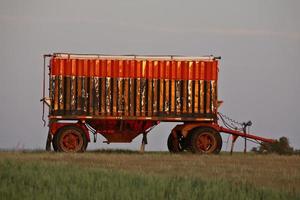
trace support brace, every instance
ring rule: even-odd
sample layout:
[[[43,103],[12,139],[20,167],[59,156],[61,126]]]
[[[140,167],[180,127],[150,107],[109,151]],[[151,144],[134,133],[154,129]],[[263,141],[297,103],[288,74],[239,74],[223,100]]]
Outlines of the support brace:
[[[45,147],[46,151],[51,151],[51,145],[52,139],[52,135],[50,131],[50,129],[49,129],[46,143],[46,149]]]
[[[233,151],[234,145],[236,141],[239,136],[236,135],[232,135],[232,141],[230,154],[232,155]]]
[[[145,145],[148,144],[147,139],[147,133],[143,133],[142,141],[140,149],[141,154],[142,153],[144,153],[145,149]]]

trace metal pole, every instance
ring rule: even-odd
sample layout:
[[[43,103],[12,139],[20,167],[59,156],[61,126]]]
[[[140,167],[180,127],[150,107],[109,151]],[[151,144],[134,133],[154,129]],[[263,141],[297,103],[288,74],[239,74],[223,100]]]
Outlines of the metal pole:
[[[247,144],[246,131],[243,133],[245,133],[244,142],[244,154],[248,153],[247,152]]]

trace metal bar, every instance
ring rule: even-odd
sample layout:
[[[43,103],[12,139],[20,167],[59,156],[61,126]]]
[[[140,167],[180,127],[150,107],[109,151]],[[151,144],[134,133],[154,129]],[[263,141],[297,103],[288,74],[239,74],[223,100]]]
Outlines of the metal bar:
[[[144,116],[146,115],[146,107],[148,98],[147,97],[147,79],[143,78],[141,80],[141,115]]]
[[[124,111],[124,94],[123,85],[124,81],[123,78],[119,78],[118,81],[118,92],[119,90],[118,97],[118,115],[123,115]]]
[[[199,82],[197,79],[195,82],[194,100],[194,112],[197,113],[199,112]]]
[[[140,112],[141,108],[140,110],[141,100],[141,93],[139,92],[141,92],[140,88],[141,90],[140,83],[140,78],[137,78],[136,83],[136,106],[135,104],[136,108],[135,110],[136,112],[136,116],[140,116]]]
[[[129,79],[130,81],[130,115],[133,116],[135,115],[135,99],[136,95],[135,86],[135,79]]]
[[[127,77],[125,80],[125,89],[124,93],[125,109],[125,116],[128,116],[129,114],[129,100],[130,96],[129,87],[129,80]]]
[[[65,100],[65,106],[66,104],[65,108],[67,112],[69,112],[71,108],[71,77],[65,77],[66,82],[65,89],[65,95],[66,93]]]
[[[112,98],[113,104],[113,108],[112,115],[116,115],[118,114],[117,111],[118,94],[118,78],[112,78],[113,85]]]
[[[106,97],[107,93],[106,88],[106,78],[101,78],[101,115],[105,115],[106,111]]]
[[[190,115],[193,111],[193,82],[192,80],[188,80],[188,93],[187,102],[188,112]]]
[[[153,81],[153,115],[156,115],[158,110],[158,91],[159,93],[158,88],[158,81],[159,80],[155,79]]]
[[[111,82],[112,84],[111,78],[107,77],[109,78],[106,78],[106,102],[105,100],[106,104],[105,103],[106,107],[106,113],[107,115],[111,115],[111,103],[112,105],[111,98],[111,84],[112,86]]]
[[[64,109],[64,87],[65,89],[64,84],[64,78],[63,76],[59,76],[59,111],[65,110]]]
[[[168,79],[166,80],[165,81],[165,96],[164,111],[168,114],[169,114],[170,108],[170,80]]]
[[[179,115],[181,114],[182,110],[182,89],[183,81],[181,80],[179,80],[175,82],[176,86],[175,84],[175,95],[176,101],[175,99],[176,105],[175,110],[176,108],[176,114]]]
[[[211,93],[210,95],[211,91],[211,88],[210,81],[206,81],[206,113],[210,113],[211,111],[210,107],[211,101]]]
[[[171,101],[171,113],[174,113],[175,111],[176,94],[175,91],[175,80],[171,80],[171,97],[170,95]]]
[[[84,77],[84,83],[83,81],[84,88],[82,94],[83,92],[83,109],[86,114],[88,110],[88,87],[89,79],[88,77]]]
[[[205,109],[204,100],[204,81],[202,80],[200,80],[200,113],[204,113],[204,107]]]
[[[188,91],[187,84],[188,81],[187,80],[183,80],[183,89],[182,87],[183,91],[183,100],[182,105],[183,103],[182,107],[182,111],[183,113],[187,113],[187,108],[188,96],[187,89]]]
[[[155,120],[156,121],[173,122],[180,121],[178,122],[187,121],[191,121],[208,122],[212,122],[214,121],[214,117],[206,117],[205,115],[202,117],[196,117],[198,118],[192,117],[178,117],[152,116],[154,117],[139,116],[139,117],[131,115],[126,117],[124,116],[91,116],[81,115],[83,116],[77,115],[56,115],[54,116],[49,116],[50,119],[66,120],[69,119],[73,120],[76,119],[82,120],[85,119],[104,119],[111,120],[109,119],[120,120],[151,120],[151,121]]]
[[[243,132],[241,132],[234,130],[228,129],[221,126],[219,126],[218,131],[221,132],[227,133],[230,134],[237,136],[239,136],[248,138],[261,141],[269,143],[273,143],[277,140],[256,136],[248,133],[245,137],[245,135]]]
[[[92,96],[94,96],[93,100],[94,98],[93,103],[94,111],[95,115],[98,115],[99,114],[99,110],[101,101],[100,96],[101,96],[100,93],[99,88],[100,90],[99,79],[100,78],[94,77],[93,89],[94,95]]]
[[[216,57],[211,55],[209,56],[189,56],[169,55],[119,55],[99,54],[85,54],[67,53],[55,53],[52,55],[56,57],[67,58],[84,58],[95,59],[99,59],[124,60],[130,59],[141,60],[149,59],[150,60],[174,60],[183,61],[202,60],[213,60],[220,59],[220,57]]]
[[[159,88],[160,86],[159,93],[159,112],[163,112],[164,110],[164,95],[165,97],[164,88],[164,80],[162,79],[159,80],[160,85]]]
[[[47,125],[46,124],[46,121],[44,117],[45,115],[45,78],[46,68],[45,70],[46,66],[46,57],[44,54],[43,59],[43,83],[42,96],[43,94],[42,99],[42,116],[43,126]]]
[[[153,84],[152,79],[149,79],[148,82],[148,99],[147,97],[148,103],[147,116],[152,116],[152,109],[153,103],[152,105],[153,100],[152,102],[153,98]]]

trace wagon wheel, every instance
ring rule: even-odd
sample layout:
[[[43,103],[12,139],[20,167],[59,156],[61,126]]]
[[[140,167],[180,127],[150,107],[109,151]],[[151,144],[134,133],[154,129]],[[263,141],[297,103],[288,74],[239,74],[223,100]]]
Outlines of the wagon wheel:
[[[83,130],[78,127],[74,126],[66,126],[62,128],[55,134],[53,141],[53,147],[55,151],[66,152],[82,152],[86,150],[87,146],[87,140]]]
[[[182,135],[178,135],[176,140],[172,134],[173,133],[171,133],[168,138],[167,144],[169,152],[174,153],[176,153],[184,151],[185,143],[185,139]]]
[[[190,142],[190,147],[193,153],[201,153],[212,154],[210,153],[218,154],[220,151],[222,147],[222,139],[220,135],[216,130],[209,128],[199,128],[195,130],[194,129],[191,133]]]

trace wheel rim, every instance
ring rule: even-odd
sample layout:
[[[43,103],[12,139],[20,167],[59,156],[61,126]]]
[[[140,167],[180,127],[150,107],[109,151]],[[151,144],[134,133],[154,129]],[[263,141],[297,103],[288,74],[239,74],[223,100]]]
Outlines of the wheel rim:
[[[62,150],[62,151],[67,152],[75,152],[80,151],[83,145],[83,138],[80,132],[75,130],[67,130],[63,132],[60,141],[60,146]]]
[[[216,146],[216,140],[214,136],[213,136],[209,133],[203,133],[201,134],[197,137],[196,144],[197,149],[201,151],[202,152],[210,152],[214,150]]]

